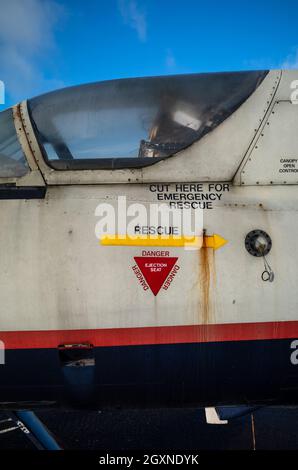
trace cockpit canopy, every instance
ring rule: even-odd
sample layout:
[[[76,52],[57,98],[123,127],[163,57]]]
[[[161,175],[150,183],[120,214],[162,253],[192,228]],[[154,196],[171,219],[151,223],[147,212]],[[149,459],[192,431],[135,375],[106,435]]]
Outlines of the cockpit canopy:
[[[48,165],[57,170],[78,170],[140,168],[151,165],[184,149],[200,139],[215,128],[231,115],[257,88],[268,72],[264,71],[183,75],[115,80],[72,87],[59,90],[28,100],[27,105],[32,126],[44,158]],[[0,112],[0,178],[22,177],[30,171],[16,130],[19,111],[15,108]]]
[[[181,75],[145,78],[122,79],[72,87],[53,92],[28,100],[28,108],[38,141],[50,166],[58,170],[104,168],[134,168],[147,166],[176,153],[194,143],[216,127],[234,112],[254,91],[265,77],[267,71]]]

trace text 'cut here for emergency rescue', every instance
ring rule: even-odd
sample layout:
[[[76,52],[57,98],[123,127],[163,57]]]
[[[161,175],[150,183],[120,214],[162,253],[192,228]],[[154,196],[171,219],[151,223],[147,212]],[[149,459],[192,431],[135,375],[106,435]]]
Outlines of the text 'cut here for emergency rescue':
[[[169,206],[173,208],[184,209],[213,209],[213,203],[221,200],[224,192],[229,190],[229,183],[208,183],[210,184],[196,183],[189,184],[183,183],[179,183],[174,185],[166,184],[152,184],[149,188],[151,192],[156,193],[157,200],[169,203]]]

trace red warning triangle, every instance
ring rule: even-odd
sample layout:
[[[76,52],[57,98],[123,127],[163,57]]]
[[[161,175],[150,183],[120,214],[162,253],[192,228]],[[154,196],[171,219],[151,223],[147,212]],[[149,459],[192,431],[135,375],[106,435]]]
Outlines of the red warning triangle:
[[[133,257],[137,264],[154,295],[156,296],[172,269],[178,258],[179,257]]]

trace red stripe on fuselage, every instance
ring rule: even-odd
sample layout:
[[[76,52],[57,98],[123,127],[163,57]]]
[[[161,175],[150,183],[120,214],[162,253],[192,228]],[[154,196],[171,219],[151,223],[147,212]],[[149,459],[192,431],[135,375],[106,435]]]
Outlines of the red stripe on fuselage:
[[[92,344],[96,347],[129,346],[160,344],[196,343],[275,339],[298,338],[298,321],[287,321],[281,322],[244,323],[232,324],[192,325],[151,327],[104,329],[60,330],[26,331],[6,331],[0,332],[0,339],[5,345],[5,349],[24,349],[47,348],[57,348],[59,345],[69,343],[82,343],[87,342]]]

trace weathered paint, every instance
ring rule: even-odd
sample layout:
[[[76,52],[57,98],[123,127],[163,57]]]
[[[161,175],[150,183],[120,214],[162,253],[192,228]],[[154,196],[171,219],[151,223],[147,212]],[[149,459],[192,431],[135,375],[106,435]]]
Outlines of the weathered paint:
[[[50,169],[43,159],[24,102],[16,116],[16,123],[21,119],[27,130],[26,141],[20,127],[19,137],[32,170],[27,181],[35,175],[48,183],[45,199],[0,200],[1,229],[0,233],[1,261],[0,279],[1,299],[0,337],[10,351],[27,349],[36,353],[34,367],[45,354],[49,359],[48,368],[59,377],[58,345],[66,343],[91,343],[97,350],[96,372],[103,387],[100,397],[104,397],[110,383],[114,383],[113,396],[121,391],[129,397],[128,387],[152,388],[158,396],[158,383],[165,387],[173,385],[172,392],[185,393],[183,403],[189,403],[190,397],[197,395],[197,402],[225,397],[243,400],[250,380],[254,381],[258,398],[265,394],[267,398],[273,393],[268,377],[272,376],[276,392],[292,375],[298,383],[298,373],[290,361],[290,339],[298,337],[297,265],[298,247],[296,242],[298,197],[297,184],[268,185],[264,178],[257,185],[258,169],[264,170],[262,164],[249,164],[247,158],[259,158],[251,151],[251,146],[268,118],[275,101],[284,95],[286,85],[294,75],[272,72],[253,96],[214,133],[212,132],[201,142],[167,160],[143,171],[122,170],[117,172],[97,171],[60,172]],[[95,208],[101,202],[110,202],[117,212],[117,197],[125,194],[128,203],[142,202],[146,207],[157,199],[149,184],[171,180],[170,191],[175,191],[173,181],[201,182],[230,180],[230,187],[212,209],[204,212],[205,235],[219,234],[228,242],[216,251],[207,244],[198,250],[185,250],[183,246],[169,246],[170,256],[178,257],[179,270],[168,290],[161,289],[157,296],[142,289],[131,268],[135,256],[141,256],[142,246],[105,246],[95,236]],[[245,234],[256,228],[266,231],[274,243],[267,259],[275,273],[274,283],[264,283],[260,277],[264,268],[261,260],[250,256],[244,246]],[[232,362],[235,389],[226,381],[216,384],[216,378],[228,373]],[[249,179],[244,180],[240,173],[246,163],[250,169]],[[23,377],[14,379],[25,388],[33,383]],[[128,369],[120,371],[121,347]],[[237,378],[243,369],[244,389]],[[46,371],[41,386],[47,391]],[[244,123],[246,119],[250,130],[248,140]],[[241,365],[237,358],[238,342],[241,353]],[[22,356],[11,356],[11,365]],[[220,145],[224,146],[222,158],[218,156]],[[138,382],[136,372],[139,368],[142,379]],[[278,375],[271,374],[276,365]],[[271,347],[276,356],[270,358]],[[28,363],[23,366],[29,375]],[[143,404],[148,399],[144,391]],[[180,365],[178,371],[173,357]],[[207,161],[211,161],[209,175]],[[258,394],[258,383],[263,392]],[[142,369],[148,362],[148,371]],[[234,141],[227,147],[230,138]]]
[[[15,330],[17,324],[20,330],[48,329],[132,327],[192,324],[200,322],[198,314],[202,288],[199,284],[201,251],[172,247],[170,254],[178,257],[179,271],[169,289],[158,294],[155,307],[152,293],[142,291],[131,269],[135,256],[141,255],[142,247],[107,247],[99,245],[94,233],[97,220],[93,212],[100,201],[107,201],[106,193],[113,194],[112,204],[117,193],[122,194],[123,187],[93,186],[48,187],[46,198],[42,200],[20,200],[0,201],[2,229],[0,235],[1,246],[5,246],[1,261],[2,309],[11,313],[1,318],[1,331]],[[230,242],[214,252],[216,271],[216,289],[209,288],[209,314],[211,303],[215,310],[209,320],[219,323],[295,320],[297,311],[296,284],[296,261],[297,252],[295,218],[298,196],[296,187],[231,188],[221,203],[205,214],[204,223],[210,233],[220,233]],[[247,253],[244,244],[246,233],[255,228],[262,228],[272,237],[273,245],[268,260],[276,274],[275,282],[268,284],[261,281],[263,264],[261,259],[255,259]],[[142,200],[155,201],[147,186],[125,186],[128,201]],[[206,277],[206,263],[204,269],[202,275]],[[152,315],[154,307],[158,315]],[[211,263],[208,257],[208,270]]]

